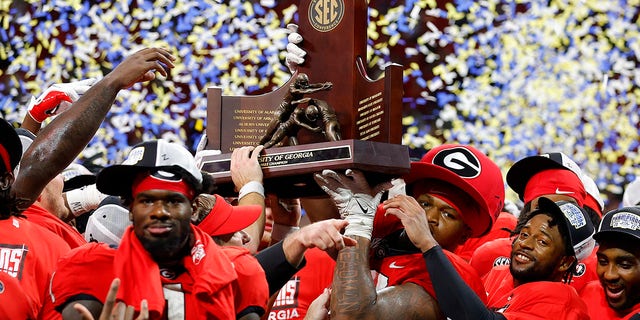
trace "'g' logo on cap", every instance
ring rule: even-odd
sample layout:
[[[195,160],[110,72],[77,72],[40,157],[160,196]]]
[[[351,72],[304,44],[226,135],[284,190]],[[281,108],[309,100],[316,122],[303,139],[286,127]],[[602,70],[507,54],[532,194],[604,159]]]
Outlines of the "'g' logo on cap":
[[[478,159],[472,152],[465,148],[461,147],[455,147],[457,148],[446,149],[438,152],[432,160],[433,164],[443,167],[453,172],[463,178],[469,178],[469,179],[477,177],[480,173],[482,168]]]

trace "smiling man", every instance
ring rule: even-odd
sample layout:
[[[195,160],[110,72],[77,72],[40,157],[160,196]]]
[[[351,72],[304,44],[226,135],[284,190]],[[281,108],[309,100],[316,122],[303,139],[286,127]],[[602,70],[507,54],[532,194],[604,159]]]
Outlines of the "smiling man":
[[[598,243],[597,258],[598,262],[596,270],[600,281],[590,282],[583,290],[581,294],[587,305],[592,319],[640,319],[640,207],[626,207],[607,213],[603,218],[598,231],[594,236]]]
[[[569,202],[555,203],[546,198],[539,198],[539,209],[532,212],[514,242],[511,256],[512,262],[511,266],[496,267],[488,274],[485,283],[489,302],[485,305],[462,280],[444,254],[442,249],[431,233],[426,218],[414,212],[397,210],[388,210],[388,212],[400,218],[412,242],[421,250],[443,313],[449,318],[456,319],[589,319],[586,306],[573,287],[563,283],[567,281],[576,265],[578,255],[589,250],[589,241],[595,230],[583,210]]]

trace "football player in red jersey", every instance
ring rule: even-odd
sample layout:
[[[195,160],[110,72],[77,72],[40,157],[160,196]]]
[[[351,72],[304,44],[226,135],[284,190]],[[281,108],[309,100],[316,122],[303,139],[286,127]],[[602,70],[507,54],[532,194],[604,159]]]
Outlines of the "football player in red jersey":
[[[510,267],[505,269],[495,268],[488,274],[485,284],[488,295],[487,307],[483,302],[462,280],[452,267],[431,232],[425,217],[412,211],[389,210],[389,213],[397,216],[401,219],[413,243],[422,251],[427,268],[432,277],[436,294],[440,299],[440,308],[447,317],[455,319],[461,318],[504,319],[589,319],[586,306],[580,298],[574,288],[564,283],[571,275],[576,264],[576,257],[593,234],[594,228],[586,213],[574,204],[567,202],[556,202],[540,197],[537,210],[533,211],[514,242]],[[489,281],[493,274],[499,274],[493,282]],[[384,205],[393,203],[393,199]]]
[[[566,201],[575,203],[588,213],[593,225],[598,225],[600,219],[595,210],[599,209],[599,205],[594,198],[597,192],[586,188],[585,181],[589,180],[575,162],[563,153],[555,152],[526,157],[516,162],[507,172],[506,179],[508,184],[524,202],[524,206],[518,218],[518,223],[513,231],[511,239],[496,239],[484,244],[475,250],[470,261],[471,265],[483,276],[494,266],[510,264],[509,258],[513,237],[519,233],[520,229],[528,219],[528,213],[537,208],[538,199],[542,197],[556,201]],[[590,252],[585,251],[578,258],[578,265],[570,283],[579,292],[586,283],[598,279],[595,270],[595,250]]]
[[[451,252],[468,238],[481,236],[489,231],[493,222],[501,210],[504,202],[504,185],[500,171],[496,164],[480,151],[470,146],[462,145],[443,145],[428,151],[420,161],[411,163],[411,171],[404,178],[407,184],[407,195],[400,192],[387,207],[379,207],[382,185],[371,189],[361,173],[349,170],[344,175],[329,171],[316,175],[316,181],[333,199],[341,214],[349,223],[344,235],[355,237],[358,242],[358,246],[341,250],[338,255],[331,293],[331,317],[362,318],[372,316],[380,318],[433,319],[442,317],[438,304],[440,299],[436,296],[432,283],[433,279],[428,273],[419,249],[412,245],[399,219],[385,211],[391,208],[398,210],[411,210],[427,219],[434,236],[443,243],[448,258],[465,281],[480,295],[484,295],[484,288],[478,276],[468,263]],[[371,280],[371,270],[377,271],[376,284]],[[370,252],[374,257],[369,261]]]
[[[210,176],[203,175],[197,167],[193,156],[182,146],[162,140],[142,142],[132,149],[123,164],[107,167],[100,172],[97,179],[98,189],[104,193],[123,197],[129,205],[133,225],[127,228],[117,249],[112,251],[112,263],[107,263],[106,269],[110,271],[86,280],[89,285],[101,279],[102,287],[107,279],[119,278],[122,282],[116,298],[139,311],[142,300],[148,300],[149,319],[224,319],[235,318],[234,297],[231,283],[238,277],[228,258],[206,233],[191,224],[194,198],[201,193],[210,193],[214,184]],[[99,300],[76,298],[72,299],[88,308],[97,319],[103,304]],[[87,254],[83,260],[94,260],[95,254]],[[69,302],[64,308],[74,307]],[[76,263],[82,263],[82,259],[78,259]]]
[[[604,215],[598,231],[594,236],[598,243],[596,272],[600,280],[591,282],[581,291],[581,296],[587,305],[591,319],[632,319],[640,318],[640,207],[626,207],[611,211]]]

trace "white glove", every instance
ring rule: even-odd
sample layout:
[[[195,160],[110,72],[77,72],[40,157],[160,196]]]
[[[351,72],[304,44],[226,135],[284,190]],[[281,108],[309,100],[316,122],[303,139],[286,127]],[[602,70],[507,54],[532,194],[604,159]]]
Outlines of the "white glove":
[[[64,84],[55,84],[46,89],[38,98],[32,97],[28,107],[28,113],[36,122],[40,123],[49,117],[63,112],[69,109],[72,103],[78,100],[98,79],[93,78]]]
[[[372,189],[361,172],[348,169],[343,176],[331,170],[323,170],[321,174],[315,174],[314,178],[318,184],[334,201],[342,218],[350,222],[345,230],[345,236],[359,236],[371,239],[374,217],[382,195],[385,190],[391,186],[390,182],[381,183]]]
[[[289,32],[288,39],[288,43],[286,47],[287,50],[285,62],[291,73],[295,72],[300,64],[304,63],[305,59],[306,51],[302,50],[297,44],[301,43],[303,39],[301,35],[297,33],[298,25],[294,24],[288,24],[287,28]]]

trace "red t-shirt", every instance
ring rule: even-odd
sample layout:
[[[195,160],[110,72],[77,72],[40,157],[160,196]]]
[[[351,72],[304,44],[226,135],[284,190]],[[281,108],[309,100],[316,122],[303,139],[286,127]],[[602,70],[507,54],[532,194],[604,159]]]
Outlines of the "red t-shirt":
[[[523,319],[561,319],[565,320],[582,319],[589,319],[586,306],[573,287],[560,282],[541,281],[524,284],[514,288],[513,281],[508,266],[500,266],[493,269],[488,273],[484,283],[488,296],[487,306],[493,310],[502,313],[508,320]]]
[[[637,304],[625,312],[618,312],[609,306],[602,286],[599,280],[592,281],[587,284],[580,293],[580,295],[587,306],[588,312],[591,319],[608,319],[613,320],[628,319],[640,313],[640,304]]]
[[[513,230],[517,223],[517,219],[513,214],[506,212],[501,212],[491,229],[487,234],[478,238],[470,238],[461,245],[456,248],[455,253],[466,261],[470,261],[475,250],[482,245],[495,239],[502,238],[508,238],[510,235],[510,231],[506,231],[503,229]]]
[[[257,259],[252,255],[248,249],[242,247],[228,246],[221,246],[222,250],[233,264],[235,270],[239,278],[233,284],[235,308],[237,315],[242,315],[245,310],[258,313],[261,317],[266,311],[269,295],[269,289],[265,273]]]
[[[87,243],[84,237],[74,228],[43,208],[35,204],[34,204],[22,213],[27,217],[28,220],[49,230],[61,237],[72,249]]]
[[[278,293],[268,317],[269,320],[292,319],[303,319],[311,302],[317,298],[322,293],[324,289],[331,286],[335,265],[335,261],[325,252],[316,248],[312,248],[305,252],[306,265],[293,276],[283,287]]]
[[[17,279],[25,295],[33,302],[36,309],[40,311],[48,284],[48,277],[55,268],[56,263],[59,258],[70,250],[69,246],[59,237],[51,232],[23,218],[11,217],[0,221],[0,270],[12,277]]]
[[[389,256],[382,259],[372,261],[371,268],[378,272],[377,279],[377,289],[381,289],[390,286],[403,284],[408,282],[417,284],[424,288],[435,300],[436,298],[435,291],[432,284],[422,253],[416,253],[405,255]],[[474,269],[463,259],[452,253],[444,249],[443,251],[458,273],[465,282],[478,296],[484,302],[486,302],[486,292],[481,280]]]

